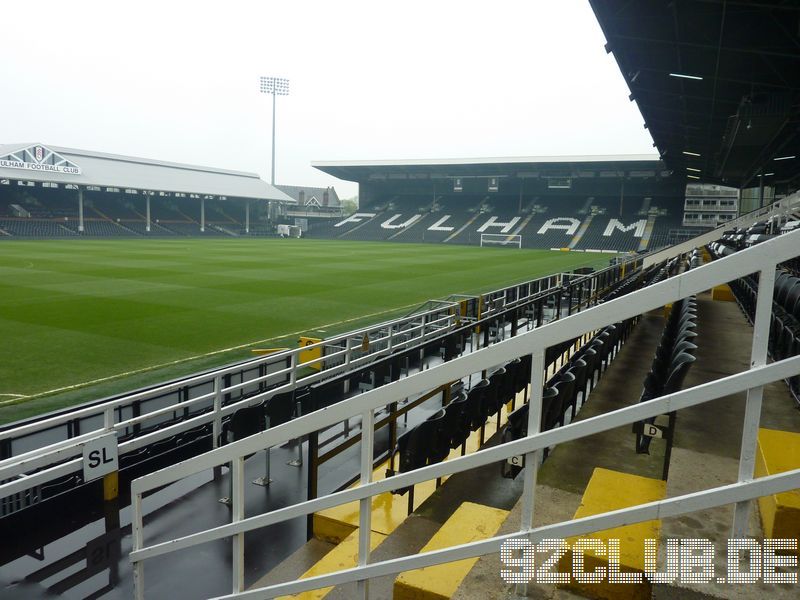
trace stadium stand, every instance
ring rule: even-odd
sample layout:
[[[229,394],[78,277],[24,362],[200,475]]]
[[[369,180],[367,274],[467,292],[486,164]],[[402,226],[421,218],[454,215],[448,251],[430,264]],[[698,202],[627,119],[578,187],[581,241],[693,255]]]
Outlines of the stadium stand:
[[[84,232],[78,232],[78,222],[73,220],[65,222],[64,226],[77,235],[101,237],[109,237],[130,236],[135,235],[133,232],[110,220],[84,219]]]
[[[654,207],[641,214],[642,198],[629,198],[626,210],[619,215],[619,198],[607,197],[563,196],[546,198],[540,197],[530,201],[520,209],[520,200],[509,196],[489,197],[482,195],[463,196],[441,195],[431,205],[420,207],[421,199],[394,199],[372,210],[362,210],[337,222],[317,223],[310,224],[309,237],[318,238],[376,241],[421,242],[480,245],[482,233],[520,235],[524,248],[570,248],[578,250],[635,251],[666,244],[669,232],[680,224],[680,213]]]

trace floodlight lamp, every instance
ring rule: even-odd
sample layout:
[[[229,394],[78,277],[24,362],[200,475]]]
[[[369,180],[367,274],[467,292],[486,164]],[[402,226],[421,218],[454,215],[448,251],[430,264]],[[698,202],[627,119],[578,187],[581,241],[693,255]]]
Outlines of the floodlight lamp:
[[[701,172],[701,170],[696,168],[688,167],[686,167],[686,170],[688,171],[699,172],[697,173]]]
[[[260,76],[260,88],[262,93],[266,93],[274,95],[288,95],[289,91],[289,80],[285,78]]]
[[[794,155],[789,155],[787,156],[777,157],[772,160],[778,161],[785,160],[794,159],[797,157]]]
[[[683,151],[682,153],[685,155],[696,157],[700,157],[701,155],[698,153],[693,152],[689,151]]]

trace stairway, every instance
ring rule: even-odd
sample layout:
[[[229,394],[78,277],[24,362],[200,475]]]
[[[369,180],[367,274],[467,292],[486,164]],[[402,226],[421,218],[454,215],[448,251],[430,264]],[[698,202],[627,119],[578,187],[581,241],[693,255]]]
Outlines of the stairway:
[[[648,219],[641,239],[638,248],[639,251],[646,250],[652,235],[656,221],[656,217],[653,215],[648,215]]]
[[[593,213],[587,216],[580,226],[571,240],[568,246],[571,249],[576,247],[576,246],[589,228],[593,219],[594,215]]]

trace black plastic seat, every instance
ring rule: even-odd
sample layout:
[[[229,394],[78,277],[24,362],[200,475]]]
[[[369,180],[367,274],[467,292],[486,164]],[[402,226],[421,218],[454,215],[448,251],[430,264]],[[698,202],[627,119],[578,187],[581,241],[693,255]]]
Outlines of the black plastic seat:
[[[581,406],[585,401],[585,390],[587,374],[587,364],[583,358],[578,358],[572,361],[571,371],[575,378],[573,394],[571,420],[574,420],[577,415],[579,394],[581,395]]]
[[[791,314],[794,312],[794,308],[797,304],[800,299],[800,279],[798,279],[794,286],[789,290],[785,298],[783,303],[783,307],[787,312]]]
[[[504,443],[523,438],[527,435],[527,427],[529,411],[529,404],[525,404],[508,414],[508,420],[501,434],[501,442]],[[501,476],[508,478],[515,478],[522,469],[522,466],[512,465],[505,461],[501,461]]]
[[[684,379],[690,367],[696,361],[695,357],[688,353],[682,352],[675,357],[672,362],[670,372],[664,386],[663,395],[671,394],[681,389]]]
[[[501,390],[506,372],[502,366],[489,376],[489,385],[485,390],[481,405],[482,416],[484,417],[484,422],[489,417],[495,414],[500,408],[502,401]]]
[[[595,348],[589,345],[585,345],[581,350],[578,358],[585,363],[586,367],[584,373],[583,387],[578,389],[578,391],[583,392],[583,402],[588,398],[589,389],[589,384],[592,383],[593,375],[597,359],[597,352]]]
[[[560,391],[558,387],[552,386],[544,389],[543,393],[542,404],[541,431],[551,430],[558,424],[558,414],[561,406]]]
[[[274,427],[290,421],[294,414],[295,402],[293,392],[286,392],[274,396],[267,400],[264,406],[264,412],[265,422],[267,427]]]
[[[264,410],[262,405],[259,404],[255,406],[242,408],[234,412],[227,424],[227,429],[224,441],[228,443],[240,440],[265,430],[266,426],[264,418]]]
[[[398,470],[401,472],[406,472],[426,466],[428,463],[429,454],[433,451],[433,442],[436,438],[436,431],[439,426],[439,421],[425,420],[412,429],[406,432],[398,438],[399,466]]]
[[[482,409],[483,399],[487,389],[491,385],[487,379],[482,379],[469,390],[465,413],[468,426],[471,431],[477,431],[485,421],[482,414]]]
[[[428,464],[432,464],[440,462],[446,459],[451,450],[450,443],[451,436],[447,428],[449,424],[446,409],[443,408],[432,415],[425,421],[428,429],[433,435],[429,441],[430,445],[430,449],[428,455]]]
[[[450,448],[454,449],[463,444],[466,439],[469,435],[469,428],[465,422],[465,414],[467,398],[467,393],[462,391],[445,406],[446,417],[444,423],[445,432],[449,435],[449,440]]]
[[[519,358],[519,363],[516,370],[514,386],[515,394],[517,394],[525,390],[530,383],[531,373],[531,362],[532,358],[530,354]]]
[[[266,427],[264,416],[264,410],[263,405],[259,404],[254,406],[242,408],[233,413],[228,422],[223,425],[223,429],[221,433],[221,442],[225,444],[237,441],[264,431]],[[158,451],[154,448],[151,454],[156,455]],[[254,455],[251,454],[244,457],[246,459]]]
[[[774,290],[774,301],[782,306],[791,287],[794,287],[798,279],[786,272],[782,272],[776,276]]]
[[[516,393],[516,384],[517,370],[520,364],[519,358],[506,364],[505,367],[506,372],[501,384],[498,399],[501,405],[512,401]]]
[[[565,425],[565,414],[567,410],[571,410],[574,398],[574,394],[576,378],[574,374],[571,370],[566,370],[562,375],[559,381],[552,387],[556,387],[559,393],[557,402],[555,403],[559,405],[556,421],[559,427]]]

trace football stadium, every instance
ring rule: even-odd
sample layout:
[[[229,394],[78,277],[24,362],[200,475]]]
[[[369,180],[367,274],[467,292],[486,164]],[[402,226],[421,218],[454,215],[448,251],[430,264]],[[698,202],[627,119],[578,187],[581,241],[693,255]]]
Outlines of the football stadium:
[[[51,145],[48,140],[0,141],[0,319],[3,334],[0,403],[0,598],[176,598],[431,599],[591,598],[603,600],[797,598],[800,582],[800,8],[782,0],[590,0],[589,4],[652,141],[654,153],[313,161],[312,168],[358,190],[358,206],[349,210],[334,186],[272,185],[255,173]]]

